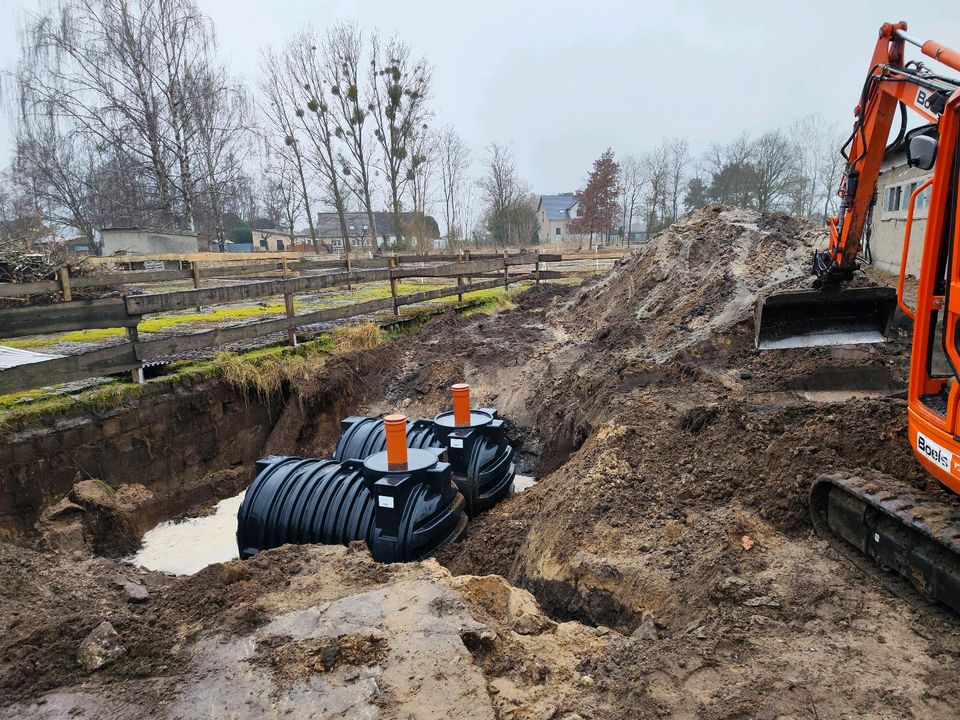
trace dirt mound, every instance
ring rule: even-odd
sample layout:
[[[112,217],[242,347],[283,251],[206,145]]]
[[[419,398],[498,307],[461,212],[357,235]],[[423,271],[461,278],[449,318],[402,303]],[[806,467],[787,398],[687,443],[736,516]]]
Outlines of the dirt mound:
[[[632,257],[598,280],[584,284],[576,297],[558,307],[552,317],[581,337],[599,340],[612,347],[634,346],[638,355],[660,362],[682,350],[728,329],[752,315],[755,299],[761,290],[799,277],[807,267],[806,256],[822,233],[811,225],[784,215],[773,215],[715,205],[692,212],[639,248]]]
[[[559,625],[543,615],[533,597],[495,577],[453,577],[434,562],[387,566],[375,564],[363,548],[289,546],[263,553],[251,561],[212,565],[194,576],[174,579],[143,574],[113,561],[99,560],[75,566],[47,555],[17,554],[11,546],[0,545],[0,595],[4,633],[0,650],[0,718],[91,717],[438,717],[490,719],[503,716],[540,717],[597,707],[578,668],[602,661],[609,633],[575,624]],[[80,667],[76,652],[86,636],[103,623],[111,624],[114,652],[110,662],[93,671]],[[148,588],[148,598],[130,603],[115,578]]]

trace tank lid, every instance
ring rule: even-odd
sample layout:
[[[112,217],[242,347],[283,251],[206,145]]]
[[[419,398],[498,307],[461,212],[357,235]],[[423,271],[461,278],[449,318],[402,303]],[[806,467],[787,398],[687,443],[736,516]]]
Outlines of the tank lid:
[[[483,410],[479,410],[471,409],[469,425],[456,425],[453,411],[444,412],[436,416],[434,419],[435,424],[443,427],[455,429],[462,428],[471,428],[483,426],[489,424],[493,419],[493,415]]]
[[[408,474],[428,469],[438,463],[438,457],[436,453],[429,450],[408,448],[406,468],[391,468],[388,462],[386,450],[370,455],[363,463],[366,470],[380,474],[389,475]]]

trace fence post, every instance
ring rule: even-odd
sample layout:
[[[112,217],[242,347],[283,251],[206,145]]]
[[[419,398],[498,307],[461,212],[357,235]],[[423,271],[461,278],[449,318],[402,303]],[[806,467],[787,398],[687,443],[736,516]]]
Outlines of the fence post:
[[[132,344],[135,354],[138,340],[138,331],[136,326],[126,328],[129,342]],[[144,375],[142,366],[131,371],[131,381],[136,384],[144,384]]]
[[[464,261],[464,252],[462,247],[459,252],[457,262],[462,264]],[[458,288],[462,287],[464,283],[464,279],[463,276],[457,276],[457,284]],[[457,295],[458,299],[458,303],[463,303],[463,293],[459,291]]]
[[[287,292],[284,294],[285,316],[292,319],[295,315],[295,311],[292,294],[293,293]],[[288,345],[293,347],[297,346],[296,328],[288,328],[287,335]],[[282,257],[282,270],[283,278],[287,280],[288,274],[287,257]]]
[[[66,302],[72,301],[72,292],[69,274],[69,267],[62,267],[59,271],[59,280],[63,296],[63,300]]]
[[[201,289],[201,278],[200,267],[198,261],[194,259],[191,263],[193,277],[194,289]],[[202,312],[202,308],[198,305],[196,308],[196,312],[198,313]]]
[[[391,270],[390,275],[390,288],[393,301],[393,313],[395,316],[399,316],[399,307],[397,303],[397,281],[392,271],[397,267],[397,259],[395,255],[388,258],[388,266]]]
[[[540,272],[540,260],[539,256],[540,254],[540,250],[536,248],[535,253],[535,271],[536,285],[540,285],[541,281]]]
[[[352,272],[352,268],[351,253],[349,247],[349,240],[347,240],[345,244],[345,260],[347,275],[347,289],[352,291],[352,283],[350,277]]]
[[[507,263],[508,255],[507,251],[503,251],[503,255],[504,271],[503,269],[504,287],[505,291],[508,291],[509,287],[509,267]]]

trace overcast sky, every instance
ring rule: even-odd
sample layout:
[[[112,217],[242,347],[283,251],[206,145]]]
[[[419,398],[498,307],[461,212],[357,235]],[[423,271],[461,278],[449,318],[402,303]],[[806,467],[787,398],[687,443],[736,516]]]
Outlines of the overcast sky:
[[[685,136],[698,151],[714,140],[726,141],[746,130],[755,135],[815,111],[848,127],[881,22],[907,19],[913,34],[960,48],[960,12],[955,1],[914,2],[867,0],[812,0],[788,2],[593,0],[485,0],[476,3],[445,0],[273,0],[197,0],[215,22],[220,53],[237,75],[255,83],[262,46],[281,44],[288,35],[309,24],[321,29],[339,19],[353,19],[364,29],[399,35],[435,66],[434,102],[438,123],[453,122],[478,158],[491,141],[512,144],[520,173],[536,193],[576,190],[594,159],[609,145],[617,154],[642,152],[666,136]],[[0,0],[0,62],[7,69],[17,60],[16,27],[42,3],[25,0]],[[9,163],[12,136],[6,116],[0,119],[0,166]]]

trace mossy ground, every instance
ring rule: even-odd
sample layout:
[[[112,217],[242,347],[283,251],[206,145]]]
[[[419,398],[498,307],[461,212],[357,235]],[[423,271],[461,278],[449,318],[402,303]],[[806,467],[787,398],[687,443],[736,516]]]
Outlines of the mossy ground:
[[[180,325],[195,323],[210,324],[247,320],[283,315],[286,310],[282,301],[262,304],[220,308],[198,313],[194,311],[166,313],[143,320],[138,324],[138,330],[141,334],[158,333]],[[338,288],[317,300],[306,301],[294,300],[294,306],[297,313],[323,310],[351,303],[382,299],[390,296],[389,283],[369,283],[358,285],[351,291]],[[68,332],[41,337],[13,339],[2,342],[9,347],[24,348],[37,348],[68,342],[94,342],[108,338],[123,336],[126,331],[122,327]],[[399,296],[447,287],[448,285],[407,283],[400,282],[397,289]],[[450,300],[444,297],[441,302]],[[477,291],[478,294],[488,291]]]
[[[266,396],[280,389],[285,384],[295,388],[334,353],[372,347],[384,341],[415,330],[420,324],[411,322],[384,332],[377,323],[365,322],[346,325],[330,332],[322,333],[295,347],[272,346],[240,353],[223,352],[208,360],[177,361],[167,365],[165,374],[148,380],[142,385],[122,379],[111,379],[86,389],[70,393],[56,393],[47,388],[28,390],[0,396],[0,433],[36,424],[82,408],[95,412],[101,412],[133,402],[149,388],[187,386],[218,378],[246,392]],[[496,288],[468,293],[466,300],[470,304],[462,313],[493,312],[515,307],[512,298],[524,287],[512,287],[509,292]],[[422,308],[411,308],[410,320],[423,313]],[[226,309],[229,310],[257,310],[266,313],[270,307]],[[442,299],[445,304],[458,302],[456,296]],[[418,292],[432,286],[410,285]],[[382,292],[382,288],[370,288],[369,291]]]

